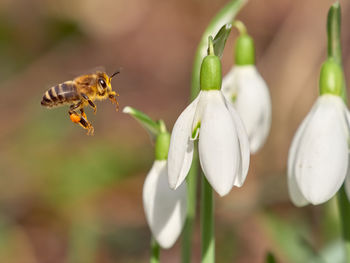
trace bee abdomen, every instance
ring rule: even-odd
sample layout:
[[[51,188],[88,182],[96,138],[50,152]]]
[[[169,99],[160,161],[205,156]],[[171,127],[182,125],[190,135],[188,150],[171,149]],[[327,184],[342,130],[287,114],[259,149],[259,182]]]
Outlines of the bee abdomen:
[[[73,82],[69,81],[55,86],[46,91],[42,99],[41,104],[42,105],[48,107],[52,107],[57,106],[61,104],[73,102],[77,100],[79,100],[79,96],[77,92],[77,90]]]

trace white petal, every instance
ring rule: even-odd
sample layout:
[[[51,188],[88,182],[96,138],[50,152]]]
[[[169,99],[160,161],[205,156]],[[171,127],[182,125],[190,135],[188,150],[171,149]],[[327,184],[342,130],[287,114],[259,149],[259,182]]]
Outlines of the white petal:
[[[175,190],[170,189],[168,184],[167,175],[166,161],[155,161],[151,169],[146,178],[143,189],[143,203],[147,221],[154,237],[162,248],[170,248],[176,241],[181,233],[185,221],[187,208],[187,187],[186,183],[183,184]]]
[[[230,71],[225,75],[222,81],[222,86],[221,90],[226,99],[233,102],[236,99],[238,88],[235,81],[236,77],[236,72],[235,68],[237,67],[232,67]]]
[[[191,130],[194,116],[197,104],[200,96],[198,96],[181,114],[175,123],[172,133],[171,138],[169,149],[168,158],[168,174],[169,184],[171,188],[176,189],[184,180],[187,175],[191,165],[193,156],[193,142],[191,139]]]
[[[231,117],[233,121],[234,126],[237,132],[240,150],[239,149],[240,156],[240,160],[238,174],[234,182],[234,186],[241,187],[243,184],[245,180],[248,173],[250,158],[250,154],[248,137],[244,126],[242,121],[240,117],[232,105],[229,101],[225,100],[225,103],[231,115]]]
[[[204,109],[203,113],[199,138],[199,154],[201,166],[208,181],[218,194],[222,196],[227,194],[231,189],[236,175],[239,168],[239,145],[236,130],[229,112],[225,105],[224,98],[220,91],[203,91],[201,96],[208,96],[208,102]]]
[[[289,151],[288,158],[287,172],[288,180],[288,188],[289,194],[294,205],[299,206],[299,207],[307,205],[309,203],[302,194],[296,181],[295,170],[295,166],[296,154],[299,148],[300,142],[301,137],[304,133],[305,128],[307,125],[316,108],[317,107],[313,107],[311,111],[308,114],[299,127],[293,138]]]
[[[255,66],[251,65],[252,66],[236,66],[231,73],[230,79],[229,77],[227,81],[231,81],[232,83],[224,89],[223,85],[223,92],[228,100],[232,102],[232,93],[236,94],[236,100],[234,101],[234,105],[245,126],[249,139],[251,152],[254,153],[258,151],[265,142],[269,132],[271,124],[271,101],[268,88],[265,82],[257,70]]]
[[[303,134],[301,135],[299,147],[296,152],[294,168],[296,180],[303,195],[309,202],[316,205],[327,201],[334,196],[344,181],[346,175],[348,164],[348,148],[347,144],[348,132],[345,120],[345,105],[339,97],[331,95],[322,95],[317,101],[316,108],[307,125]]]

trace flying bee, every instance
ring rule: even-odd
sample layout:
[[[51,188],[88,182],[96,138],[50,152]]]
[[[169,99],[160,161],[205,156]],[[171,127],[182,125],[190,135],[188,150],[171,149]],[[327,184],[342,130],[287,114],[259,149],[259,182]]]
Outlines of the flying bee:
[[[116,109],[118,112],[119,105],[116,97],[120,95],[111,89],[111,79],[120,72],[118,71],[112,74],[110,77],[104,72],[97,71],[96,73],[79,76],[73,80],[64,82],[48,89],[43,96],[41,103],[41,105],[50,108],[60,106],[66,104],[70,104],[69,115],[72,122],[77,123],[85,129],[86,129],[88,135],[93,135],[94,131],[92,124],[88,120],[84,110],[84,106],[91,106],[95,114],[97,109],[94,103],[95,100],[99,100],[110,99],[112,103],[116,103]]]

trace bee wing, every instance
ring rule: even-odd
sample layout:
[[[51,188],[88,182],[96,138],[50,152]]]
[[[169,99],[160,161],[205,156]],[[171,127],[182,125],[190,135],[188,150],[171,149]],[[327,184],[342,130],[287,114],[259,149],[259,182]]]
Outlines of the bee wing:
[[[80,69],[77,71],[70,72],[70,74],[72,78],[72,79],[77,76],[90,75],[95,74],[97,72],[105,72],[105,67],[103,66],[96,66],[98,67],[89,68],[82,70]]]
[[[97,78],[96,74],[88,74],[80,76],[79,76],[74,79],[74,81],[77,85],[84,86],[89,87],[87,86],[92,86],[96,84]]]

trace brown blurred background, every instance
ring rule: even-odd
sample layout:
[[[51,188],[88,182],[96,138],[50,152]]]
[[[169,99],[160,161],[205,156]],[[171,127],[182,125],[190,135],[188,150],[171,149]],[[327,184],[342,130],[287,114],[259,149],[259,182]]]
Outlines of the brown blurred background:
[[[109,74],[121,68],[122,72],[113,81],[113,87],[120,95],[119,100],[121,108],[128,105],[143,111],[155,119],[163,118],[170,129],[188,102],[193,56],[202,33],[213,16],[227,1],[172,0],[168,1],[144,0],[65,0],[55,1],[33,0],[0,0],[0,262],[13,263],[49,263],[68,262],[73,263],[148,262],[150,234],[144,216],[142,204],[142,187],[145,176],[153,161],[153,148],[145,131],[129,116],[115,110],[109,102],[98,103],[97,115],[87,112],[95,127],[95,137],[86,136],[84,130],[70,122],[66,107],[49,110],[40,106],[42,95],[50,87],[99,66],[104,66]],[[326,209],[318,207],[295,208],[289,201],[286,183],[286,166],[288,150],[293,134],[317,97],[319,68],[326,55],[326,26],[327,10],[334,1],[304,0],[250,0],[238,16],[247,26],[256,43],[257,66],[269,86],[272,98],[273,117],[270,135],[264,148],[252,158],[248,178],[241,189],[236,188],[226,197],[216,199],[217,262],[230,262],[247,263],[263,262],[267,251],[273,251],[280,262],[297,262],[284,247],[301,245],[299,237],[285,242],[278,235],[299,232],[307,240],[312,250],[319,250],[338,233],[337,227],[329,229],[329,225],[333,226],[336,215],[327,216]],[[350,72],[350,1],[342,0],[342,37],[344,68],[348,81]],[[237,34],[234,30],[227,43],[223,59],[223,68],[225,73],[232,67],[233,45]],[[175,246],[161,254],[162,262],[180,262],[180,241]],[[199,262],[200,250],[198,221],[194,241],[193,262]]]

